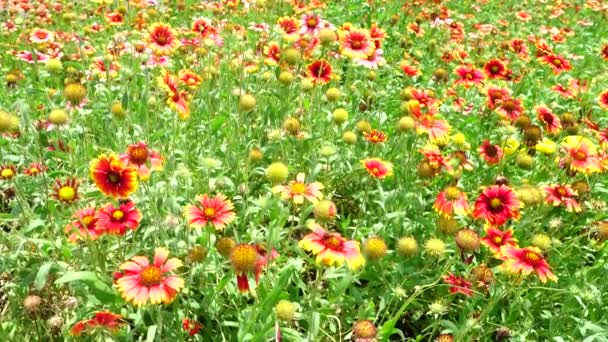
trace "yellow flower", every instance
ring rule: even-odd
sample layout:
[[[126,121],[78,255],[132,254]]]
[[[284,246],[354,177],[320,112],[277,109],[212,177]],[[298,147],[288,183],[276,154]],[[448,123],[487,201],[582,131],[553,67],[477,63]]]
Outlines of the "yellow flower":
[[[535,147],[536,150],[547,155],[555,153],[557,146],[554,142],[547,138],[543,138],[543,140],[536,144]]]

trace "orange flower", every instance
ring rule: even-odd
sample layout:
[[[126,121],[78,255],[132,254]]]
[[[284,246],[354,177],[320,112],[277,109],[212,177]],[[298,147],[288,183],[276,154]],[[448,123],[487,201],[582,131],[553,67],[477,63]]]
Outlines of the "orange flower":
[[[190,226],[196,228],[203,228],[209,223],[211,223],[217,231],[221,230],[235,219],[236,215],[233,210],[233,203],[224,195],[220,193],[213,198],[211,198],[206,194],[196,196],[197,205],[190,204],[185,207],[184,214]]]
[[[568,166],[571,171],[587,174],[601,171],[601,166],[598,159],[596,147],[588,138],[581,136],[567,136],[561,144],[567,154],[568,155],[560,159],[560,164],[564,164]]]
[[[454,186],[449,186],[441,192],[438,195],[433,207],[435,211],[446,217],[450,217],[455,214],[462,215],[469,215],[471,212],[467,199],[466,193],[462,192],[461,190]]]
[[[305,199],[315,204],[324,197],[321,191],[324,187],[320,182],[315,182],[308,184],[305,183],[305,173],[299,173],[296,177],[296,181],[291,181],[286,185],[278,185],[272,188],[273,193],[281,193],[281,199],[289,199],[293,200],[294,204],[303,204]]]
[[[515,191],[506,185],[494,185],[489,187],[482,187],[482,192],[477,199],[475,203],[474,216],[476,218],[484,218],[489,224],[496,225],[503,225],[509,218],[518,219],[520,215],[519,211],[524,205],[517,197]]]
[[[331,79],[332,75],[332,68],[329,62],[322,60],[318,60],[313,62],[307,66],[307,76],[311,79],[314,84],[324,84],[328,83]]]
[[[481,243],[490,249],[493,253],[498,254],[503,246],[510,246],[517,247],[517,240],[513,236],[513,231],[511,230],[502,231],[496,228],[489,226],[485,227],[486,236],[481,238]]]
[[[550,133],[555,134],[559,133],[562,127],[560,119],[551,111],[551,109],[544,105],[540,105],[535,108],[537,113],[538,118],[545,126],[546,131]]]
[[[496,164],[500,162],[503,156],[503,152],[502,148],[498,145],[492,145],[488,140],[484,140],[482,144],[478,149],[478,151],[485,161],[490,165]]]
[[[78,337],[85,333],[90,334],[102,330],[111,333],[116,333],[120,327],[126,325],[126,323],[121,315],[115,314],[111,312],[101,311],[94,314],[93,318],[86,320],[82,320],[76,323],[70,330],[70,336]]]
[[[137,306],[145,305],[149,300],[151,304],[157,304],[161,303],[169,304],[174,300],[177,294],[184,287],[184,279],[174,275],[167,276],[168,273],[182,266],[182,261],[176,258],[172,258],[168,260],[169,251],[164,248],[156,248],[153,263],[151,264],[146,256],[136,256],[119,267],[126,272],[116,282],[117,287],[125,301],[130,302]]]
[[[367,158],[369,159],[360,160],[363,166],[373,178],[377,178],[382,179],[389,176],[392,176],[393,172],[392,171],[392,164],[388,162],[383,161],[377,158]]]
[[[487,77],[491,79],[503,79],[507,74],[507,68],[504,62],[499,59],[490,59],[484,66],[484,71]]]
[[[551,66],[555,74],[558,74],[564,71],[568,71],[572,68],[568,60],[566,60],[563,56],[550,53],[539,58],[539,61],[544,64]]]
[[[580,212],[582,211],[581,207],[575,198],[577,195],[576,191],[572,189],[571,185],[562,185],[557,184],[549,186],[544,186],[543,189],[547,195],[545,198],[545,203],[555,206],[564,205],[568,211]]]
[[[379,131],[374,129],[370,132],[365,132],[364,135],[367,141],[373,144],[382,143],[386,141],[386,135],[381,131]]]
[[[350,30],[341,30],[339,33],[340,39],[341,53],[346,56],[356,59],[365,59],[372,55],[376,49],[374,42],[371,38],[368,30],[351,28]]]
[[[454,72],[459,78],[455,82],[456,85],[460,84],[467,88],[474,86],[481,86],[485,78],[484,73],[480,70],[476,69],[470,65],[461,65],[456,68]]]
[[[102,154],[90,163],[90,175],[93,180],[100,191],[106,195],[113,197],[126,198],[137,189],[137,171],[132,167],[128,166],[118,158],[116,154],[112,153],[108,155]]]
[[[149,30],[147,40],[150,48],[158,55],[167,55],[171,54],[173,50],[177,48],[180,44],[175,31],[167,24],[157,23],[153,24]]]
[[[190,95],[185,91],[179,89],[178,78],[167,71],[163,69],[161,75],[158,79],[158,85],[166,92],[167,98],[167,103],[169,107],[178,112],[178,114],[181,119],[185,119],[189,118],[190,114],[189,103]]]
[[[158,171],[163,169],[164,158],[157,152],[148,148],[147,144],[143,141],[134,144],[130,144],[127,148],[127,153],[120,155],[120,160],[129,165],[137,169],[138,174],[141,179],[145,179],[149,178],[151,171],[147,164],[149,162],[152,170]]]
[[[100,233],[96,228],[96,220],[95,216],[96,208],[94,207],[89,207],[76,211],[73,216],[76,220],[67,224],[65,228],[65,233],[69,234],[68,241],[72,243],[82,239],[88,239],[95,240],[99,237]]]
[[[361,253],[359,242],[347,240],[337,233],[329,233],[322,227],[313,221],[308,226],[313,232],[305,236],[299,243],[299,247],[316,255],[316,262],[327,266],[336,265],[342,265],[345,261],[350,269],[355,270],[364,265],[365,261]]]
[[[95,215],[95,226],[97,231],[100,232],[116,235],[124,235],[127,231],[127,229],[134,230],[137,228],[142,218],[140,211],[135,208],[135,204],[130,201],[123,203],[121,203],[117,209],[112,203],[108,203],[100,208]]]
[[[608,89],[600,93],[600,94],[598,97],[598,103],[602,109],[608,110]]]
[[[501,259],[504,260],[502,267],[514,273],[521,273],[525,275],[535,272],[543,284],[548,280],[557,281],[557,277],[551,272],[549,265],[541,253],[540,249],[535,247],[519,248],[511,246],[505,246],[501,252],[502,255]]]

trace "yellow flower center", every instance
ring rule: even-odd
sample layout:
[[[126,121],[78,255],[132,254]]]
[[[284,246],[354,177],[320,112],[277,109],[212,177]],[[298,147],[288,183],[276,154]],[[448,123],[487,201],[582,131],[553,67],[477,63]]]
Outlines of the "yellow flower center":
[[[502,108],[509,112],[514,110],[515,108],[515,103],[514,101],[509,99],[509,100],[504,101],[502,105]]]
[[[554,65],[559,66],[562,64],[561,60],[557,59],[554,59],[553,62]]]
[[[293,184],[291,188],[291,191],[296,194],[302,194],[305,192],[306,188],[305,184],[303,183],[297,182]]]
[[[35,167],[33,167],[29,169],[29,173],[32,175],[36,175],[40,172],[39,168]]]
[[[214,217],[216,214],[216,209],[209,207],[207,208],[205,208],[203,214],[204,212],[204,216],[208,218]]]
[[[13,177],[14,175],[14,171],[11,169],[4,169],[0,174],[2,178],[9,179]]]
[[[160,284],[162,279],[161,271],[159,267],[152,265],[147,267],[141,272],[140,276],[140,280],[142,284],[148,287],[151,287]]]
[[[379,169],[375,167],[371,169],[372,173],[373,174],[375,175],[379,173]]]
[[[497,73],[499,71],[499,67],[496,65],[492,66],[491,69],[492,73]]]
[[[325,238],[324,243],[327,247],[333,250],[336,250],[340,248],[341,244],[341,243],[340,239],[336,236],[335,236],[332,235]]]
[[[81,219],[81,220],[84,225],[87,226],[91,224],[93,222],[94,218],[93,216],[86,216]]]
[[[498,198],[492,198],[490,202],[490,207],[494,209],[498,209],[502,204],[501,200]]]
[[[539,254],[535,252],[531,251],[527,251],[526,253],[525,251],[524,257],[527,262],[531,262],[533,263],[539,261],[541,258]]]
[[[316,27],[317,23],[318,23],[317,19],[313,18],[309,18],[306,23],[308,27]]]
[[[473,75],[472,73],[468,73],[465,75],[466,79],[471,80],[475,77]]]
[[[494,236],[494,242],[497,246],[498,245],[502,244],[503,240],[504,239],[500,236],[496,236],[495,238]]]
[[[76,191],[73,187],[69,186],[64,186],[59,189],[58,193],[58,197],[61,201],[68,202],[72,201],[75,199],[76,195]]]
[[[120,220],[124,218],[124,213],[123,211],[118,209],[118,210],[113,211],[112,216],[112,218],[116,220]]]
[[[445,190],[445,194],[447,199],[452,201],[457,199],[459,198],[461,193],[459,189],[455,187],[449,187]]]

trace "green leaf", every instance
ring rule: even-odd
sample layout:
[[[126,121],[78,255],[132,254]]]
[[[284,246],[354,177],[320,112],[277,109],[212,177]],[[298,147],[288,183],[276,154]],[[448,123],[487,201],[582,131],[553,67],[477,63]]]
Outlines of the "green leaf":
[[[34,283],[35,283],[35,287],[40,290],[45,285],[48,278],[49,273],[54,264],[53,262],[47,262],[42,265],[38,271],[37,275],[36,275]]]
[[[155,339],[157,329],[157,325],[153,325],[148,328],[146,340],[148,342],[153,342]]]
[[[55,281],[55,284],[59,284],[76,281],[94,282],[99,280],[96,273],[88,271],[78,271],[76,272],[72,271],[66,273]]]

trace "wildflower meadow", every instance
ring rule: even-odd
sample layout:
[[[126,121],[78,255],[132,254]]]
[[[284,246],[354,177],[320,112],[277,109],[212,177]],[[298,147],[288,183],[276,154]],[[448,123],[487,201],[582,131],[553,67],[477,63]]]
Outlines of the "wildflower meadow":
[[[608,2],[599,0],[0,0],[0,338],[4,341],[305,341],[309,342],[452,341],[608,341]]]

